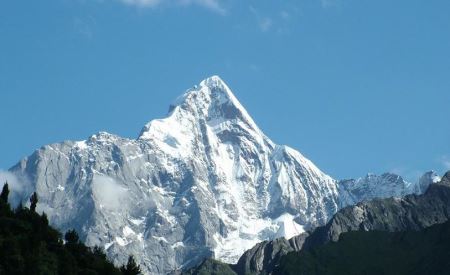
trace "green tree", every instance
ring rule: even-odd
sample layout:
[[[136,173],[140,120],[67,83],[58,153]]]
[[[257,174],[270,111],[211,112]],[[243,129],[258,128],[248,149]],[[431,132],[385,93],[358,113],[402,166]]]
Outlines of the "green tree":
[[[49,226],[47,216],[44,212],[41,216],[35,212],[37,201],[37,195],[35,192],[30,199],[31,205],[30,209],[19,206],[15,211],[11,211],[10,205],[4,202],[3,198],[7,198],[8,187],[4,187],[3,191],[0,195],[0,275],[5,274],[26,275],[30,274],[37,275],[89,275],[118,275],[122,274],[121,270],[113,265],[107,258],[103,251],[98,247],[91,249],[81,242],[77,233],[73,230],[68,231],[65,235],[66,243],[64,244],[61,238],[61,234],[55,229]],[[135,264],[133,260],[124,270],[135,271]],[[135,272],[130,274],[140,274]]]
[[[129,256],[128,261],[126,265],[122,265],[120,269],[123,274],[126,275],[137,275],[142,274],[141,271],[140,266],[136,264],[135,260],[133,256]]]
[[[3,187],[2,191],[0,195],[0,198],[3,202],[8,203],[9,189],[8,183],[6,181]]]
[[[36,206],[38,201],[38,197],[36,192],[34,192],[30,198],[30,204],[31,202],[30,209],[33,212],[35,212]]]
[[[73,229],[68,231],[65,233],[65,239],[68,244],[77,244],[79,241],[79,237],[77,232]]]

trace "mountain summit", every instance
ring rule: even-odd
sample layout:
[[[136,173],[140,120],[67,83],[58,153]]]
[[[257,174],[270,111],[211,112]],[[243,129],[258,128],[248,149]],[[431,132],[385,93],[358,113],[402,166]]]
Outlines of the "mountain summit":
[[[19,197],[26,197],[35,190],[40,196],[38,210],[46,212],[51,223],[64,231],[74,227],[89,246],[102,246],[117,263],[124,263],[130,254],[134,255],[147,274],[165,274],[170,271],[194,265],[206,257],[213,257],[229,263],[236,262],[240,255],[260,241],[280,237],[290,238],[306,229],[325,224],[338,209],[363,199],[416,192],[417,188],[394,176],[370,177],[340,183],[324,173],[295,149],[275,144],[261,131],[224,82],[214,75],[189,90],[171,105],[168,117],[151,121],[143,129],[137,139],[128,139],[102,132],[78,142],[68,141],[44,146],[9,170],[15,175],[30,182]],[[368,196],[363,188],[370,189]]]
[[[171,105],[169,109],[169,114],[167,118],[158,120],[153,120],[146,125],[142,130],[139,139],[148,140],[158,137],[160,132],[171,135],[165,138],[170,141],[175,141],[180,144],[188,141],[187,136],[181,130],[187,130],[197,126],[200,122],[213,130],[220,131],[224,126],[228,125],[240,128],[247,133],[258,136],[267,140],[253,120],[228,87],[219,76],[213,76],[204,80],[198,85],[192,88],[178,98]],[[160,128],[166,126],[170,127],[177,124],[182,127],[178,132],[177,129],[166,129]]]

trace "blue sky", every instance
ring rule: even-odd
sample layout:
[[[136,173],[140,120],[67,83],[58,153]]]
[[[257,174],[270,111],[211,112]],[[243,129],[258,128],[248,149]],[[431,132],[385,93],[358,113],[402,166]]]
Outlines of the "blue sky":
[[[335,178],[361,177],[368,172],[394,171],[410,179],[427,170],[433,169],[441,173],[450,167],[450,2],[442,0],[431,1],[306,0],[287,1],[187,0],[6,0],[0,2],[0,167],[6,169],[42,145],[69,139],[80,140],[102,130],[128,137],[136,137],[144,124],[151,119],[165,117],[169,105],[178,95],[207,76],[218,74],[225,80],[264,132],[276,142],[294,147]]]

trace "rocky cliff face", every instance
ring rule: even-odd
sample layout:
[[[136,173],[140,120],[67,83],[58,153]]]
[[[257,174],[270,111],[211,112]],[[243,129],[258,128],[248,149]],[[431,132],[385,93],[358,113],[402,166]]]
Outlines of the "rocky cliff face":
[[[63,230],[75,228],[89,246],[100,245],[118,264],[123,262],[132,253],[148,274],[161,274],[199,263],[203,258],[211,256],[229,263],[235,263],[242,253],[259,242],[280,237],[289,238],[315,226],[325,224],[339,208],[369,198],[408,193],[412,189],[395,176],[389,176],[380,183],[365,185],[358,180],[341,184],[318,169],[315,165],[294,149],[273,143],[258,127],[227,86],[219,77],[211,77],[189,90],[171,105],[168,117],[151,121],[143,129],[137,139],[129,139],[103,132],[94,135],[83,141],[68,141],[44,146],[9,170],[15,175],[30,182],[29,188],[19,196],[25,198],[35,189],[40,196],[38,210],[46,212],[52,224]],[[370,186],[370,192],[363,191]],[[372,182],[371,178],[362,182]]]
[[[268,274],[272,272],[279,262],[282,256],[292,252],[319,246],[331,241],[337,241],[342,233],[361,230],[368,231],[376,230],[392,232],[423,229],[435,224],[444,223],[450,219],[450,171],[440,180],[435,173],[429,172],[420,178],[418,188],[428,188],[423,195],[412,194],[403,197],[396,197],[381,199],[375,199],[358,203],[356,205],[347,207],[338,211],[325,226],[316,228],[312,233],[305,232],[289,240],[283,238],[260,243],[244,253],[234,268],[237,274]],[[382,178],[386,178],[385,174]],[[366,186],[371,184],[363,184]]]
[[[344,232],[360,230],[369,231],[377,230],[390,232],[412,230],[420,230],[434,224],[446,222],[450,217],[450,172],[447,172],[439,183],[431,184],[423,195],[410,194],[402,198],[375,199],[371,201],[363,202],[357,204],[340,210],[325,226],[315,231],[310,237],[306,245],[322,243],[330,241],[337,241],[340,235]]]

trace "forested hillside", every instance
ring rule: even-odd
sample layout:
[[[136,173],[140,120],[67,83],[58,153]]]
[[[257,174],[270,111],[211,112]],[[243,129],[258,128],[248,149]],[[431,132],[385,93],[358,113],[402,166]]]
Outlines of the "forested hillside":
[[[68,275],[83,274],[96,275],[105,274],[112,275],[117,274],[136,275],[141,273],[131,256],[127,265],[120,268],[115,267],[106,257],[106,256],[100,247],[89,248],[79,241],[78,234],[73,230],[66,232],[63,241],[62,234],[48,224],[48,220],[45,212],[41,215],[35,212],[38,196],[35,192],[31,197],[29,208],[19,205],[16,209],[12,209],[8,202],[9,188],[5,183],[0,196],[0,274],[28,275],[33,274],[52,275],[61,274]]]

